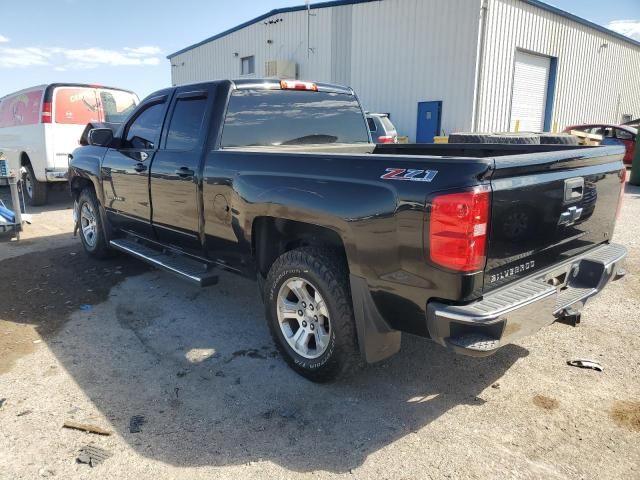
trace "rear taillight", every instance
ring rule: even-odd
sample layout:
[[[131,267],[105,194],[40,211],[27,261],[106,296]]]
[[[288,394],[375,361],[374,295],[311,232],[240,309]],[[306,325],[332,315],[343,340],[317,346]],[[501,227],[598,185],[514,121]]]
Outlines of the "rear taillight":
[[[51,102],[44,102],[42,106],[41,119],[41,123],[52,123],[52,106]]]
[[[625,187],[627,171],[624,167],[620,170],[618,175],[621,183],[618,202],[616,214],[616,221],[617,221],[621,213],[624,197]]]
[[[318,88],[316,84],[312,82],[308,82],[292,80],[281,80],[280,85],[282,90],[300,90],[313,91],[317,92]]]
[[[487,185],[467,192],[440,195],[434,198],[432,202],[430,221],[429,247],[431,260],[437,264],[454,270],[468,272],[483,269],[486,259],[486,244],[490,203],[490,189]]]
[[[379,136],[377,140],[377,143],[382,144],[387,144],[394,143],[394,139],[393,136],[387,135],[383,136]]]

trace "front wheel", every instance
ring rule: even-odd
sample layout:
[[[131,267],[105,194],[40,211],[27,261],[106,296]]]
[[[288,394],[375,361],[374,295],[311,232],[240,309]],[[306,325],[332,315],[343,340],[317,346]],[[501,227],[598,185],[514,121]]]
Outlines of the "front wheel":
[[[106,243],[106,238],[102,221],[99,210],[99,203],[93,189],[89,188],[85,188],[80,194],[76,206],[76,220],[78,223],[80,239],[84,250],[89,256],[100,259],[108,257],[110,253]]]
[[[284,253],[274,263],[269,272],[265,285],[265,301],[266,315],[271,334],[284,358],[293,369],[310,380],[318,382],[328,381],[354,370],[361,362],[346,269],[342,260],[332,251],[309,247],[304,247]]]

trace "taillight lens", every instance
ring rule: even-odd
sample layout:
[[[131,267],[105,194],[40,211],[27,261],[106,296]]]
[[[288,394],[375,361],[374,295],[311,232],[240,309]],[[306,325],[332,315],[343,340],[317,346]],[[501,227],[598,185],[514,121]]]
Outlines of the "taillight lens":
[[[377,140],[377,143],[382,144],[387,144],[394,143],[394,139],[393,136],[387,135],[383,136],[379,136]]]
[[[482,186],[468,192],[439,195],[433,199],[430,220],[429,250],[431,260],[437,264],[454,270],[466,272],[479,270],[483,268],[486,260],[486,250],[488,223],[490,203],[490,188]]]
[[[42,106],[41,119],[41,123],[52,123],[52,103],[50,102],[44,102]]]
[[[282,90],[300,90],[313,91],[317,92],[318,88],[316,84],[312,82],[308,82],[291,80],[281,80],[280,85]]]

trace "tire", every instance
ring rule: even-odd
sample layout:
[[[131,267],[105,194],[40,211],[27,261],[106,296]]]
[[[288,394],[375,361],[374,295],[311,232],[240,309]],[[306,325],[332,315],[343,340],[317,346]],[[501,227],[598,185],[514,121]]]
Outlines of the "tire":
[[[540,134],[540,144],[566,145],[579,145],[578,138],[570,134]]]
[[[32,206],[37,206],[47,204],[47,182],[41,182],[37,180],[32,167],[30,163],[26,163],[25,167],[27,171],[23,180],[24,189],[28,203]]]
[[[79,234],[83,248],[86,254],[97,259],[102,259],[110,257],[110,251],[107,245],[104,227],[100,213],[100,206],[93,188],[85,188],[80,194],[78,198],[76,215],[78,215],[79,227]]]
[[[529,145],[533,145],[540,144],[540,135],[533,133],[499,133],[488,136],[490,137],[490,143],[499,144],[508,144]]]
[[[271,334],[279,350],[291,368],[313,382],[326,382],[351,373],[362,364],[358,346],[357,335],[347,274],[344,262],[332,251],[313,247],[304,247],[284,253],[272,265],[265,283],[265,312]],[[288,306],[287,313],[279,313],[279,306]],[[324,308],[319,300],[324,300]],[[294,348],[290,341],[299,347]]]
[[[459,144],[461,143],[466,144],[482,144],[491,143],[490,140],[491,134],[475,133],[451,133],[448,139],[448,143]]]

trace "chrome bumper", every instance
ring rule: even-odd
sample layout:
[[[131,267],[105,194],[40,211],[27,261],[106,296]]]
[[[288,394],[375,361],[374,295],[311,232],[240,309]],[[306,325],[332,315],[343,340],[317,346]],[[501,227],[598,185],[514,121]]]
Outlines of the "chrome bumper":
[[[608,244],[594,249],[563,263],[555,265],[524,279],[488,294],[480,300],[464,306],[454,306],[432,301],[427,306],[427,323],[431,339],[462,354],[474,356],[484,356],[492,354],[499,348],[517,339],[534,333],[543,327],[570,313],[579,312],[589,298],[600,292],[608,282],[621,278],[624,274],[622,264],[627,252],[625,247],[615,244]]]
[[[68,168],[45,168],[45,174],[47,182],[67,181],[67,176]]]

